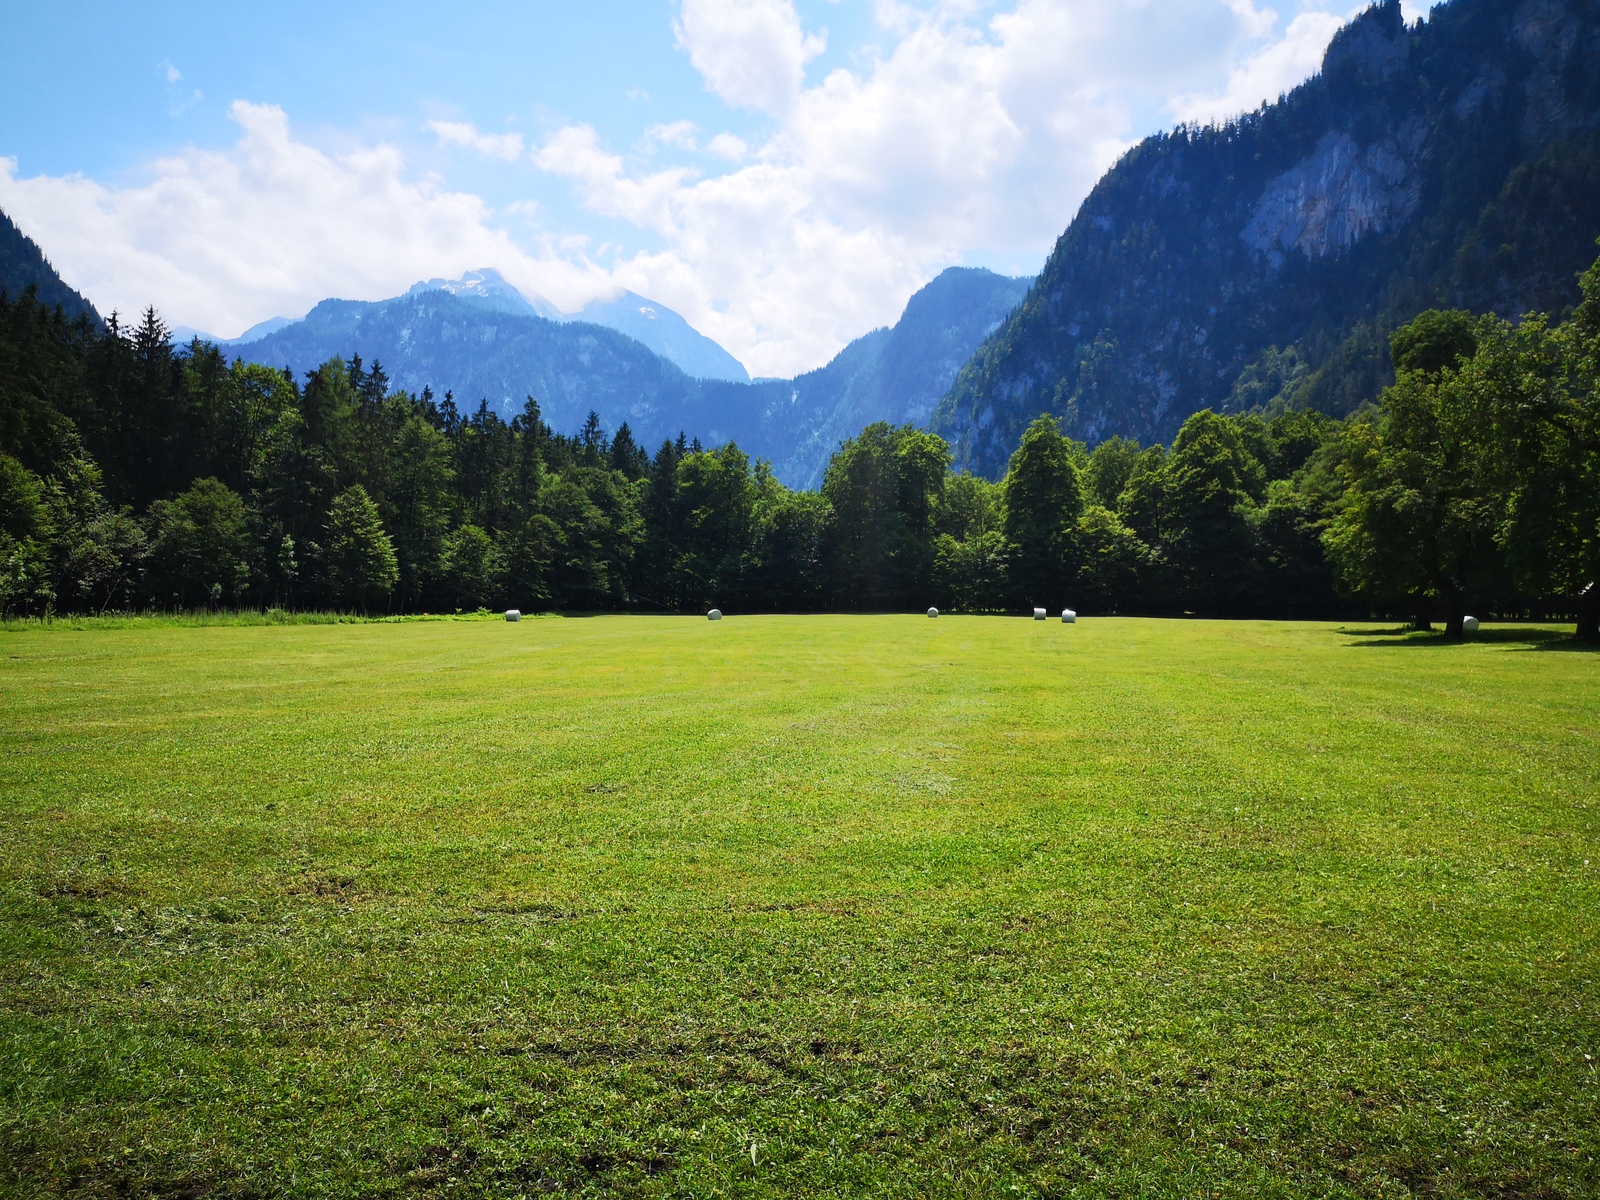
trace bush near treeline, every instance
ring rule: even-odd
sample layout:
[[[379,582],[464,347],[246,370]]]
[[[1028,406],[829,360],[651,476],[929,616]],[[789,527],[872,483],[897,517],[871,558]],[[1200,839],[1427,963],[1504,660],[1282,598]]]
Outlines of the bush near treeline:
[[[153,309],[136,328],[99,328],[23,297],[0,300],[0,607],[6,615],[262,606],[400,612],[501,607],[658,611],[835,609],[1001,611],[1068,604],[1087,612],[1270,616],[1393,614],[1458,630],[1463,613],[1578,615],[1580,636],[1595,639],[1600,570],[1600,262],[1583,276],[1583,303],[1564,324],[1431,310],[1391,336],[1396,383],[1344,422],[1310,411],[1194,414],[1167,449],[1113,438],[1088,450],[1043,415],[1028,428],[999,483],[951,471],[948,444],[928,431],[875,423],[837,449],[819,493],[792,492],[732,443],[710,450],[681,436],[648,454],[624,424],[608,437],[594,413],[576,437],[551,431],[532,397],[514,420],[390,389],[380,365],[333,359],[298,382],[289,373],[226,359],[208,343],[175,349]]]

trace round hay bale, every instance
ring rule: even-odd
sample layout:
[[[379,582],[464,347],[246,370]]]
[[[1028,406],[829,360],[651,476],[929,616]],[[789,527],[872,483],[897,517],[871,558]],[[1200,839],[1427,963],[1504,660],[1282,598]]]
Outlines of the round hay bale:
[[[937,618],[939,615],[939,610],[935,607],[930,607],[927,611],[927,616],[930,618]]]
[[[1046,621],[1047,613],[1044,608],[1035,607],[1033,610],[1033,618],[1037,621]]]
[[[719,621],[723,618],[720,609],[712,608],[707,615],[709,621]]]
[[[1069,608],[1064,608],[1061,613],[1061,619],[1063,623],[1075,623],[1077,615],[1075,611]]]
[[[1478,632],[1480,627],[1480,622],[1478,618],[1469,615],[1464,617],[1463,622],[1463,632],[1466,634],[1474,634]]]
[[[505,613],[505,620],[508,622],[517,622],[521,620],[521,614],[520,610],[514,609],[508,609]]]

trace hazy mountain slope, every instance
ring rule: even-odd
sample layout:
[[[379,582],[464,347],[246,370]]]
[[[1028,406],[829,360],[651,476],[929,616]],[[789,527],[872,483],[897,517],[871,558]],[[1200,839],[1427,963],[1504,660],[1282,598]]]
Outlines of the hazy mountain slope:
[[[97,325],[102,320],[91,303],[62,280],[37,245],[20,230],[4,213],[0,211],[0,289],[15,300],[29,284],[36,286],[39,301],[51,307],[59,306],[72,318],[86,313]]]
[[[1340,413],[1374,394],[1388,376],[1385,331],[1428,306],[1456,305],[1515,314],[1535,308],[1558,312],[1577,300],[1575,274],[1595,258],[1600,205],[1600,0],[1452,0],[1416,26],[1405,27],[1397,1],[1372,7],[1334,38],[1320,74],[1282,100],[1223,128],[1182,129],[1150,138],[1124,156],[1088,196],[1017,313],[979,349],[935,414],[934,426],[955,441],[959,461],[998,474],[1026,423],[1041,411],[1058,414],[1075,435],[1095,440],[1114,434],[1166,441],[1197,408],[1227,405],[1241,372],[1273,348],[1292,348],[1291,399]]]
[[[592,408],[612,430],[627,420],[636,437],[650,446],[683,430],[710,445],[733,439],[752,454],[771,459],[778,476],[793,487],[814,486],[836,445],[874,420],[922,424],[971,352],[1025,294],[1029,283],[980,270],[949,269],[916,294],[894,328],[874,331],[852,343],[825,367],[790,381],[737,382],[691,376],[641,342],[612,329],[583,322],[548,320],[520,308],[521,296],[445,289],[431,281],[398,298],[379,302],[323,300],[302,320],[229,350],[239,356],[300,374],[337,355],[381,363],[395,385],[417,392],[429,386],[439,398],[450,390],[463,411],[482,401],[509,420],[532,394],[554,428],[574,432]]]
[[[696,330],[677,313],[630,291],[625,291],[615,297],[593,301],[577,313],[563,316],[557,319],[592,323],[614,329],[633,338],[676,365],[689,376],[747,383],[749,376],[744,366],[719,344]]]
[[[827,366],[794,379],[787,405],[810,416],[796,427],[791,448],[772,457],[780,477],[796,486],[818,486],[828,458],[839,443],[875,420],[923,426],[976,347],[1005,319],[1027,293],[1031,280],[1006,277],[981,269],[949,268],[916,293],[893,328],[876,330],[851,343]]]
[[[430,386],[439,398],[451,390],[460,409],[475,408],[481,399],[506,420],[521,411],[527,395],[537,398],[548,421],[557,429],[576,430],[591,409],[599,411],[612,429],[626,419],[646,438],[679,430],[678,419],[697,392],[688,376],[641,344],[613,330],[584,323],[564,323],[498,310],[439,289],[427,289],[383,302],[323,300],[302,321],[235,349],[241,357],[268,365],[288,367],[298,375],[333,357],[357,355],[382,364],[394,385],[416,392]]]

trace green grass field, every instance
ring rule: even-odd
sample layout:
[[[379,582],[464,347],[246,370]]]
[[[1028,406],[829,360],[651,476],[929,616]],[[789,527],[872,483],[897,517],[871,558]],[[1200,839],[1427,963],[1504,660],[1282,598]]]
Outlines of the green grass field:
[[[9,1197],[675,1196],[1289,1196],[1596,1197],[1600,1187],[1600,660],[1541,630],[1498,628],[1467,645],[1316,624],[833,616],[561,619],[268,626],[109,622],[0,631],[0,1194]]]

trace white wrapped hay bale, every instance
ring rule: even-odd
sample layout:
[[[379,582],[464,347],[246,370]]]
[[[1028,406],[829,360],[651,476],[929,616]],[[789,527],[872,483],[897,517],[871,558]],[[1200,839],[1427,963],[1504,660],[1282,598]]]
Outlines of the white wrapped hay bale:
[[[937,618],[939,614],[937,607],[930,607],[927,611],[927,616],[930,618]]]
[[[1042,621],[1046,620],[1047,614],[1046,609],[1035,607],[1033,610],[1033,618],[1037,621]]]
[[[1062,623],[1075,623],[1077,615],[1075,611],[1069,608],[1064,608],[1061,613],[1061,619]]]
[[[1464,617],[1463,622],[1463,632],[1466,634],[1474,634],[1478,632],[1480,627],[1480,620],[1474,616],[1469,615]]]
[[[723,618],[720,609],[712,608],[707,615],[709,621],[719,621]]]
[[[508,609],[505,613],[505,620],[508,622],[517,622],[521,620],[521,615],[520,610],[514,609]]]

